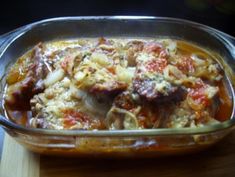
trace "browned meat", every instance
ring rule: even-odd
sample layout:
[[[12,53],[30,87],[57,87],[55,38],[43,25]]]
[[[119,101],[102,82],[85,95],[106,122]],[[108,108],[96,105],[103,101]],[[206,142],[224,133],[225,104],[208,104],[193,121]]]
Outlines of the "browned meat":
[[[136,40],[134,41],[132,41],[127,44],[127,55],[128,65],[131,66],[135,66],[136,64],[136,58],[138,54],[138,53],[142,51],[144,47],[144,42]]]
[[[97,83],[89,89],[89,91],[90,93],[109,94],[115,95],[125,90],[128,86],[128,84],[122,82],[114,81],[109,81],[111,82]]]
[[[147,42],[144,46],[143,50],[148,53],[157,53],[158,54],[164,50],[162,45],[160,43],[156,42]]]
[[[5,98],[6,104],[9,108],[16,109],[20,109],[25,110],[30,109],[29,101],[31,97],[35,94],[42,92],[44,89],[43,80],[51,69],[50,65],[47,63],[47,59],[44,54],[44,52],[43,45],[40,43],[33,49],[32,54],[30,59],[32,64],[28,67],[30,68],[28,72],[23,80],[14,84],[10,85]]]
[[[107,39],[103,37],[101,37],[98,39],[97,46],[104,44],[110,45],[111,44],[110,40]]]
[[[32,92],[34,85],[35,80],[31,77],[26,77],[25,79],[13,85],[9,86],[8,90],[5,97],[5,100],[7,107],[17,110],[18,109],[22,110],[26,110],[30,109],[29,101],[33,95],[33,92]]]
[[[149,101],[153,101],[157,99],[161,99],[164,97],[170,96],[176,92],[177,88],[177,87],[171,85],[171,84],[160,77],[156,79],[144,78],[136,78],[133,82],[133,86],[135,90],[140,96],[145,98]]]
[[[151,128],[155,127],[156,128],[160,126],[165,120],[164,121],[166,113],[162,110],[164,110],[164,107],[160,107],[162,106],[157,104],[152,104],[148,102],[144,99],[141,99],[139,95],[130,90],[122,93],[115,97],[112,108],[111,108],[107,117],[108,119],[108,123],[113,125],[115,129],[124,129],[122,128],[128,129],[128,127],[125,127],[125,119],[130,119],[130,116],[132,121],[130,121],[127,125],[131,126],[133,127],[137,123],[138,127],[145,128]],[[170,103],[169,105],[169,109],[171,107]]]
[[[32,58],[33,62],[32,69],[33,70],[35,71],[34,75],[36,78],[36,80],[39,80],[45,78],[45,77],[48,73],[51,69],[52,70],[50,65],[47,63],[48,61],[47,57],[44,55],[44,51],[42,43],[40,43],[34,48],[33,52],[33,56]]]
[[[174,85],[169,81],[164,78],[163,70],[167,67],[168,63],[168,52],[162,46],[162,45],[156,42],[148,42],[150,43],[145,43],[143,50],[144,54],[144,56],[140,56],[136,58],[137,63],[136,68],[136,74],[134,79],[133,80],[133,85],[134,91],[136,91],[140,96],[148,101],[152,101],[161,102],[168,101],[174,98],[175,98],[175,94],[178,93],[179,87]]]
[[[138,94],[136,94],[132,93],[132,96],[130,91],[125,91],[123,92],[117,96],[115,98],[113,103],[114,103],[113,105],[117,107],[122,109],[129,110],[129,111],[136,108],[139,105],[136,103],[140,102],[139,98],[140,99]]]
[[[140,96],[148,101],[160,102],[164,102],[172,100],[173,101],[179,101],[186,97],[186,90],[181,87],[175,86],[162,78],[158,76],[157,75],[155,79],[145,78],[137,78],[133,81],[133,85],[134,89]]]

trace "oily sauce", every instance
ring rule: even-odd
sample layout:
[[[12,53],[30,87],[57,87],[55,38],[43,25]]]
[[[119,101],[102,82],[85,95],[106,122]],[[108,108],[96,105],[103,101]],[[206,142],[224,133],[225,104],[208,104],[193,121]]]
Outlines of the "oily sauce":
[[[228,92],[225,84],[223,79],[216,84],[219,88],[218,96],[219,100],[219,104],[215,112],[215,119],[221,122],[225,121],[229,119],[232,111],[232,99]],[[20,125],[22,125],[28,127],[29,125],[29,121],[32,115],[32,114],[31,110],[21,110],[19,109],[17,110],[7,105],[4,105],[6,116],[12,121]],[[177,41],[177,50],[183,55],[189,56],[193,53],[198,55],[202,59],[211,58],[215,59],[214,58],[211,54],[204,50],[196,46],[186,42],[182,41]],[[30,103],[19,103],[19,105],[27,105]],[[21,57],[21,61],[23,57]],[[21,71],[17,72],[18,73]]]

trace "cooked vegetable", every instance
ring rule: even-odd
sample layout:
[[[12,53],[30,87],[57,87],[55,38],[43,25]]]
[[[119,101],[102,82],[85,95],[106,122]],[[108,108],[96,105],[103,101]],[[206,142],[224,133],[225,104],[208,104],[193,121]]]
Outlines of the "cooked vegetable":
[[[215,116],[222,114],[223,109],[231,111],[232,105],[223,83],[224,74],[218,62],[207,51],[186,42],[168,39],[101,39],[85,39],[58,41],[39,44],[20,58],[10,70],[7,77],[7,86],[5,94],[5,106],[8,112],[31,111],[32,117],[28,117],[27,126],[39,128],[56,129],[82,129],[86,130],[103,129],[133,129],[199,127],[213,124],[226,119]]]

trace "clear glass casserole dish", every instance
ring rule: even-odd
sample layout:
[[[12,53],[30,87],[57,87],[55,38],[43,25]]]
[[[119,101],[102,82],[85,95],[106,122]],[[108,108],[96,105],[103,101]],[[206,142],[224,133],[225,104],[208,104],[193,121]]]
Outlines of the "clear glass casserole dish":
[[[176,154],[183,154],[202,150],[211,146],[220,140],[232,131],[235,122],[234,113],[234,77],[233,72],[235,69],[235,39],[228,35],[212,28],[196,23],[178,19],[158,17],[127,17],[115,16],[113,17],[65,17],[45,20],[28,25],[22,27],[4,35],[0,36],[0,56],[1,96],[1,108],[0,123],[8,134],[21,144],[31,150],[38,153],[47,154],[82,156],[94,155],[115,157],[128,156],[149,157]],[[99,36],[112,37],[154,37],[179,39],[191,42],[204,48],[223,59],[222,64],[223,68],[226,73],[226,82],[233,104],[233,110],[230,119],[219,124],[197,128],[169,128],[134,130],[101,130],[97,131],[81,130],[55,130],[26,128],[11,121],[6,117],[3,104],[3,95],[6,82],[5,75],[8,69],[16,60],[20,56],[39,42],[49,41],[61,39],[67,39],[89,37],[101,37]]]

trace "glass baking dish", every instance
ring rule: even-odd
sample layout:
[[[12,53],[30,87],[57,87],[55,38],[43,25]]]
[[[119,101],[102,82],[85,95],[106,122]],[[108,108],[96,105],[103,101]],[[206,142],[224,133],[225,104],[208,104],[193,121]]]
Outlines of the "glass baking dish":
[[[233,130],[235,122],[234,111],[234,78],[233,71],[235,71],[235,39],[224,33],[204,25],[184,20],[171,18],[157,17],[121,16],[114,16],[110,17],[64,17],[45,20],[24,26],[6,34],[0,36],[0,60],[1,94],[0,123],[8,134],[25,147],[35,152],[46,154],[73,156],[90,156],[113,157],[149,157],[178,154],[184,154],[192,152],[200,151],[209,147],[219,141]],[[39,42],[63,39],[90,37],[102,37],[153,37],[182,39],[196,44],[212,52],[216,55],[222,58],[222,64],[227,76],[227,82],[233,104],[233,111],[230,119],[219,124],[197,128],[170,128],[136,130],[103,130],[99,131],[77,130],[53,130],[28,128],[18,125],[6,118],[3,106],[3,96],[5,81],[5,75],[8,69],[16,60],[21,55]]]

